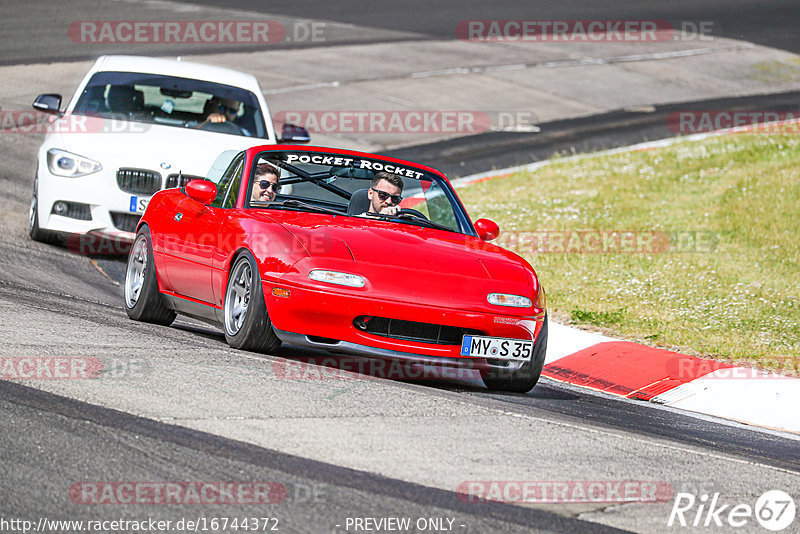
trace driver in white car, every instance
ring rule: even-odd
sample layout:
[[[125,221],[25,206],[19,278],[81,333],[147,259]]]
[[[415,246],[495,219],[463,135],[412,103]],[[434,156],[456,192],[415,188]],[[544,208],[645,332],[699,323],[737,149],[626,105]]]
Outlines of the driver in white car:
[[[251,136],[250,132],[235,123],[241,104],[239,101],[225,98],[217,96],[213,96],[205,103],[204,107],[205,119],[195,127],[199,128],[208,123],[228,123],[234,126],[248,136]]]

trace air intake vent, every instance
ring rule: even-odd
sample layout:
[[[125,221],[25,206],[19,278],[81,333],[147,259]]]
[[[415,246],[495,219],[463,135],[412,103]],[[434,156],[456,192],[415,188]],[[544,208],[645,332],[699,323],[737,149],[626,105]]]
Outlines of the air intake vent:
[[[123,191],[134,194],[143,195],[151,195],[161,189],[161,177],[158,172],[140,169],[124,168],[120,168],[117,172],[117,181],[118,185]]]
[[[435,324],[409,321],[380,317],[361,316],[355,319],[353,323],[357,329],[379,336],[420,342],[425,343],[447,345],[461,345],[463,335],[484,335],[479,330]]]
[[[91,209],[88,204],[75,202],[58,201],[53,204],[53,206],[50,213],[79,220],[92,220]]]
[[[117,229],[132,233],[136,231],[136,227],[142,215],[122,212],[110,212],[113,224]]]

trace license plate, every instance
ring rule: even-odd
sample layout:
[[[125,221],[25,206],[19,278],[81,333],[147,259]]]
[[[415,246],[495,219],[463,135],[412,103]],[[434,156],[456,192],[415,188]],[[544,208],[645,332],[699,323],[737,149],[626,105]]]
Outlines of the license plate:
[[[133,213],[143,213],[149,203],[150,197],[142,197],[132,196],[130,202],[129,211]]]
[[[462,340],[461,353],[462,356],[481,358],[489,358],[516,361],[521,361],[531,358],[534,342],[529,340],[510,339],[491,337],[464,335]]]

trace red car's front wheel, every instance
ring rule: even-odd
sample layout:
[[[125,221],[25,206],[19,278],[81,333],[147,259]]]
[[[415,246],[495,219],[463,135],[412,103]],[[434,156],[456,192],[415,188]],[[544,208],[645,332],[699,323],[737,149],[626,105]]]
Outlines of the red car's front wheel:
[[[526,393],[531,390],[538,381],[544,365],[547,343],[547,316],[545,316],[543,325],[534,345],[533,352],[530,360],[524,363],[522,367],[516,370],[498,369],[490,371],[482,377],[484,383],[489,389],[493,390]]]
[[[235,348],[260,352],[271,352],[277,349],[281,343],[274,331],[266,311],[265,302],[259,273],[255,259],[249,251],[243,251],[233,263],[228,280],[223,311],[225,334],[228,344]]]

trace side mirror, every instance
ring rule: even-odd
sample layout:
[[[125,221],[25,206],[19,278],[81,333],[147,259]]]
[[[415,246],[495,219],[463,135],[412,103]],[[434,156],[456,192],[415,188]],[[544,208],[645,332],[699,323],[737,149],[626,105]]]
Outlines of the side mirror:
[[[34,109],[42,112],[54,114],[59,114],[61,105],[62,97],[58,94],[39,94],[34,101],[32,105]]]
[[[186,194],[191,198],[205,205],[209,204],[217,197],[217,189],[215,183],[205,180],[191,180],[185,187]]]
[[[278,142],[281,143],[308,143],[310,140],[310,136],[308,132],[304,127],[288,123],[284,123],[282,128],[282,132]]]
[[[480,238],[485,241],[490,241],[498,237],[500,233],[500,228],[495,222],[488,219],[482,219],[475,220],[474,226]]]

